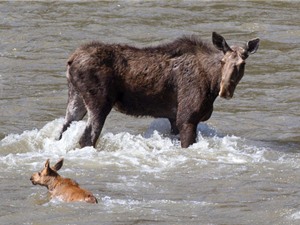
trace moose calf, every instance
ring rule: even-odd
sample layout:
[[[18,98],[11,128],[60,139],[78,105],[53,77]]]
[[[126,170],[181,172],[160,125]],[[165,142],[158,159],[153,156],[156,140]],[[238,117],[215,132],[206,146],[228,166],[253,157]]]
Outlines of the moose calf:
[[[33,185],[39,185],[47,187],[51,195],[51,198],[57,197],[62,200],[66,202],[80,201],[84,201],[88,203],[98,203],[97,199],[93,195],[92,193],[86,190],[79,187],[78,183],[68,178],[64,178],[60,176],[57,172],[63,165],[63,159],[59,160],[53,167],[50,167],[50,163],[49,159],[45,162],[45,166],[42,171],[33,174],[30,179]]]

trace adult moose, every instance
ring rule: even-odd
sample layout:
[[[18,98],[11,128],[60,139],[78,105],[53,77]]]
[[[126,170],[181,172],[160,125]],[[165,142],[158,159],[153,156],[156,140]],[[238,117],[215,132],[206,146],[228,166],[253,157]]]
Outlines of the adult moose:
[[[185,36],[167,44],[163,44],[155,47],[138,48],[126,45],[114,44],[105,44],[98,42],[93,42],[80,47],[70,57],[67,64],[67,76],[69,89],[68,96],[68,104],[65,119],[60,138],[71,122],[81,120],[88,112],[88,119],[87,124],[79,143],[81,147],[88,146],[95,146],[107,116],[113,107],[123,113],[135,116],[148,116],[168,118],[171,124],[171,131],[175,134],[180,134],[181,145],[184,149],[196,141],[196,127],[199,122],[208,120],[212,114],[214,100],[219,96],[228,99],[232,98],[236,87],[244,74],[245,61],[249,54],[255,53],[259,45],[259,38],[248,41],[244,46],[229,46],[222,36],[213,31],[212,36],[213,45],[204,42],[194,36],[189,37]]]

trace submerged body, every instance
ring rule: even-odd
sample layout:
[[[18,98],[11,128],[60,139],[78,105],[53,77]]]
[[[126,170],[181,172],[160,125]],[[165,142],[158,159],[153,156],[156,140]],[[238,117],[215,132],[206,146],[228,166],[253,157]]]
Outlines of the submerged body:
[[[47,159],[44,169],[40,172],[33,174],[30,179],[34,185],[39,185],[47,187],[52,198],[58,198],[66,202],[80,201],[84,201],[90,203],[98,203],[96,198],[94,197],[92,193],[86,190],[81,188],[78,183],[69,178],[65,178],[59,175],[57,172],[62,166],[64,160],[61,160],[52,167],[50,167],[50,163]]]
[[[213,33],[213,45],[204,42],[194,36],[180,38],[173,42],[155,47],[137,48],[125,45],[113,44],[106,44],[95,42],[85,45],[77,49],[69,59],[67,75],[69,91],[68,105],[64,124],[61,134],[66,130],[72,121],[82,119],[88,111],[88,120],[86,128],[80,140],[81,147],[88,146],[95,146],[107,116],[113,107],[126,114],[136,116],[147,116],[168,118],[171,124],[172,132],[180,135],[181,147],[187,147],[196,141],[196,127],[199,122],[208,120],[212,114],[214,101],[218,95],[225,98],[232,98],[235,87],[244,73],[244,60],[248,57],[248,53],[253,53],[258,49],[259,38],[247,43],[246,47],[229,47],[224,38],[216,33]]]
[[[84,201],[90,203],[97,203],[96,199],[91,192],[81,188],[78,183],[69,178],[58,177],[54,184],[54,188],[48,190],[50,191],[51,196],[60,198],[63,201],[67,202],[80,201]]]

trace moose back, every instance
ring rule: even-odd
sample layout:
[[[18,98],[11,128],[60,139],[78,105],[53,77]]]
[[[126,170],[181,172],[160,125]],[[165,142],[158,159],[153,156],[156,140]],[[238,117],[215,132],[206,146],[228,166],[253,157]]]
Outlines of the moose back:
[[[255,53],[259,45],[259,38],[250,40],[243,46],[229,46],[222,36],[213,31],[212,36],[212,44],[204,42],[195,36],[184,36],[172,42],[154,47],[137,48],[132,46],[117,44],[106,44],[98,42],[94,42],[81,46],[72,54],[67,63],[68,97],[68,102],[64,124],[59,138],[73,121],[81,120],[88,113],[88,119],[85,129],[79,141],[80,146],[95,146],[107,116],[113,107],[123,113],[135,116],[147,116],[168,118],[171,124],[171,133],[180,134],[181,145],[184,149],[196,141],[196,127],[199,122],[208,120],[212,114],[214,100],[219,96],[228,99],[232,98],[236,87],[244,74],[245,61],[249,54]]]

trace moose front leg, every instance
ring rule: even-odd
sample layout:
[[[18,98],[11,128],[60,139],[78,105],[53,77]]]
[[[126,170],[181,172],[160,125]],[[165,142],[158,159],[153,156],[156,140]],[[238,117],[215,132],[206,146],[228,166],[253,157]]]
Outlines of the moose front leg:
[[[180,127],[180,134],[181,146],[182,148],[186,148],[195,143],[196,141],[196,134],[197,124],[187,123],[183,123]]]
[[[203,115],[205,115],[206,107],[205,109],[206,103],[206,102],[202,100],[202,95],[195,95],[195,93],[198,93],[197,90],[190,89],[184,94],[187,96],[194,96],[192,101],[188,98],[181,100],[178,105],[176,123],[179,130],[181,145],[182,148],[186,148],[195,143],[196,142],[197,132],[197,126],[199,122],[200,122]]]

